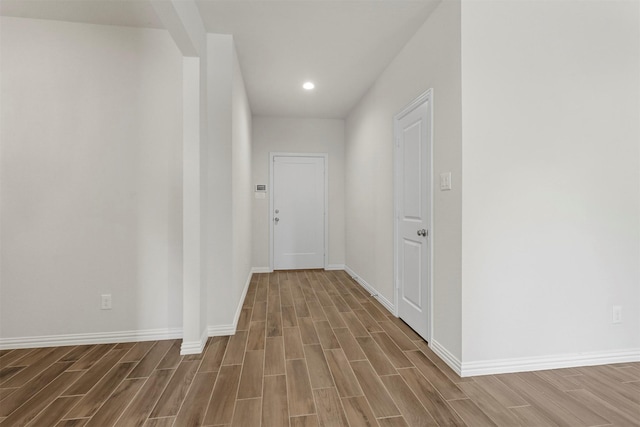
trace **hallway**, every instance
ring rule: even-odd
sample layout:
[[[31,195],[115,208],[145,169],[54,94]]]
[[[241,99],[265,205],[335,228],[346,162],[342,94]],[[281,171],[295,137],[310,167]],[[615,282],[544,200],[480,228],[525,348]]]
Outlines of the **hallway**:
[[[212,337],[201,355],[179,356],[180,340],[0,351],[0,425],[67,426],[260,426],[288,427],[319,426],[551,426],[640,425],[640,367],[638,363],[469,378],[460,378],[429,349],[425,342],[386,310],[342,271],[307,270],[254,275],[245,299],[236,334],[230,337]]]

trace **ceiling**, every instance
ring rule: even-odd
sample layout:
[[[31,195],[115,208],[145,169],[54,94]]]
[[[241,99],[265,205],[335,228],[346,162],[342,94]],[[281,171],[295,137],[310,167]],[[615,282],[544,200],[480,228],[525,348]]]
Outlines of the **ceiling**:
[[[233,34],[252,110],[255,115],[328,118],[344,118],[436,7],[440,0],[196,0],[207,31],[212,33]],[[112,25],[152,28],[163,28],[149,0],[1,0],[0,15]],[[315,82],[316,90],[308,92],[303,90],[301,85],[308,80]]]

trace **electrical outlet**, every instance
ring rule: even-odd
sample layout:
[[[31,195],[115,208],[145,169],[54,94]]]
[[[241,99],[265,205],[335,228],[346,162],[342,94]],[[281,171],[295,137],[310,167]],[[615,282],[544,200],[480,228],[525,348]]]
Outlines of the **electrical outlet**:
[[[101,309],[104,310],[111,310],[112,308],[112,299],[111,294],[105,294],[101,295]]]
[[[622,323],[622,307],[620,306],[613,306],[612,311],[612,322],[613,324],[617,324]]]

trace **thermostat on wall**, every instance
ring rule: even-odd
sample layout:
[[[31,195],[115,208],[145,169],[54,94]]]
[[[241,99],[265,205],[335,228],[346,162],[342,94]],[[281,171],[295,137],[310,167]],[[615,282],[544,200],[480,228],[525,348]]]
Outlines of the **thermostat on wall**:
[[[255,186],[255,191],[258,192],[266,192],[266,185],[262,184],[259,184]]]

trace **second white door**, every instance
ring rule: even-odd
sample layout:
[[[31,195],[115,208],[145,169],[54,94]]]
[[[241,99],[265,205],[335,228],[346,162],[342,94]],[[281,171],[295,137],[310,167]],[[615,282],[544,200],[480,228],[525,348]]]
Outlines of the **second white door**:
[[[273,188],[272,210],[271,214],[273,235],[273,268],[277,270],[294,269],[323,268],[325,256],[325,158],[313,156],[298,156],[274,155],[272,166]]]
[[[430,273],[431,177],[431,95],[428,91],[397,116],[395,121],[396,143],[396,206],[397,210],[396,227],[396,263],[398,294],[398,315],[428,342],[430,338]]]

